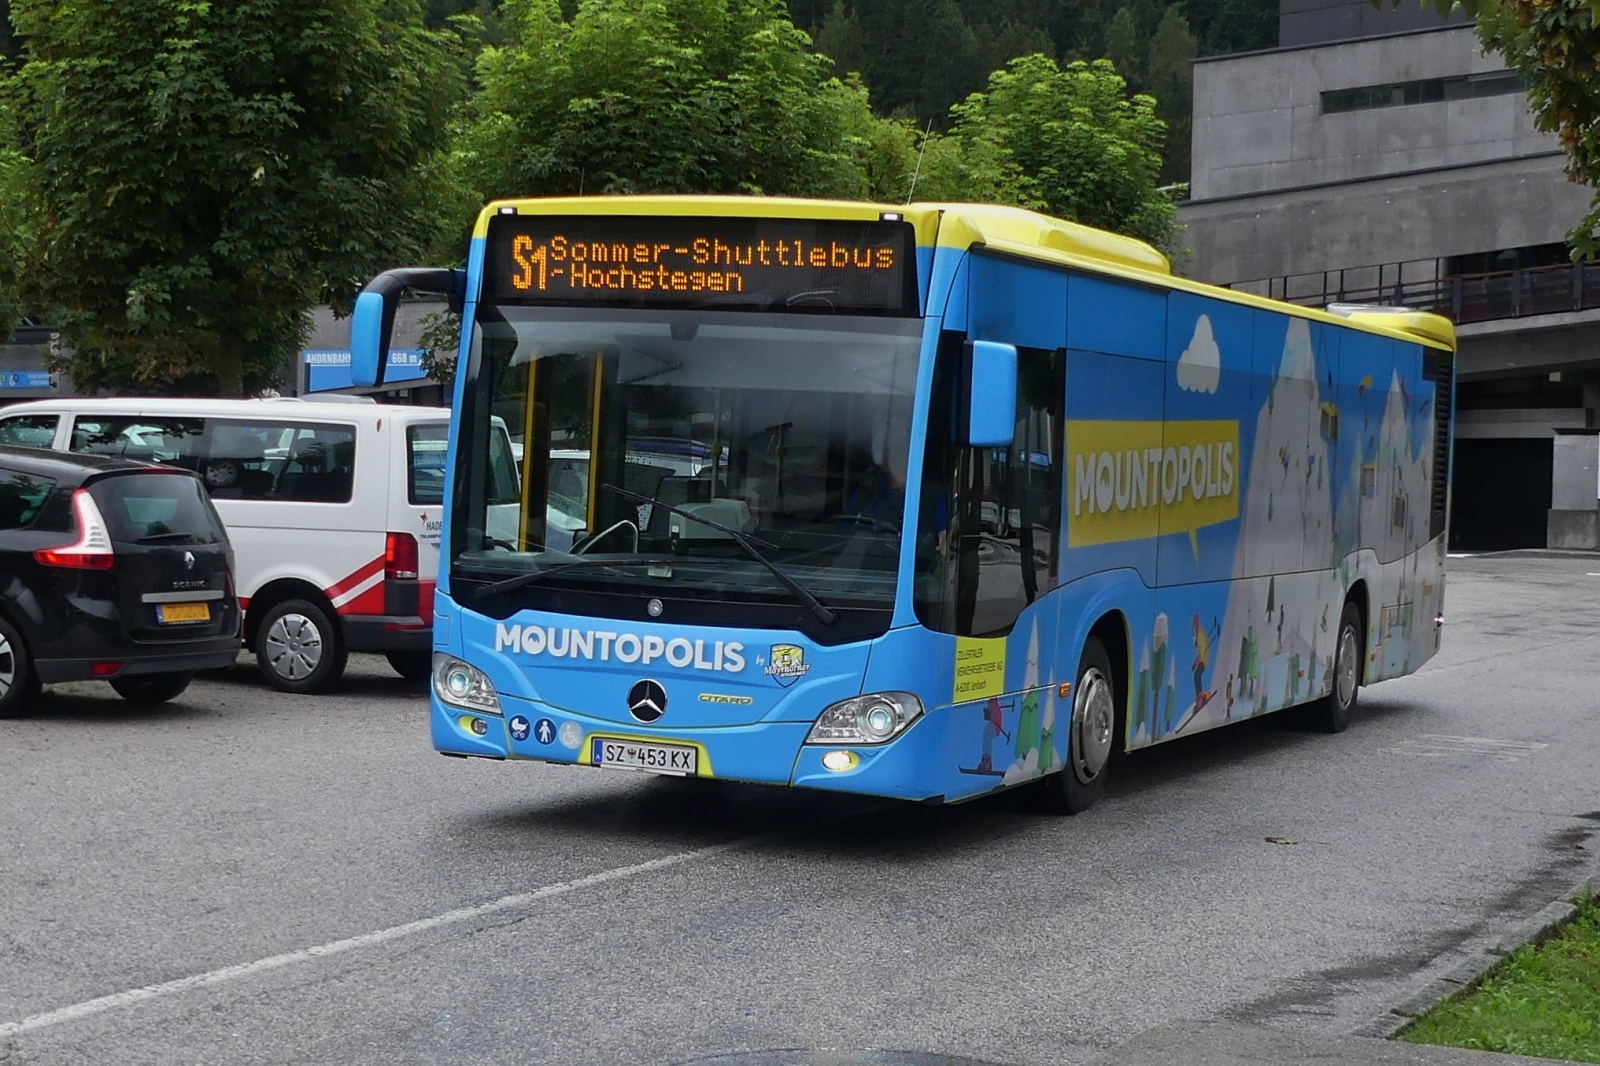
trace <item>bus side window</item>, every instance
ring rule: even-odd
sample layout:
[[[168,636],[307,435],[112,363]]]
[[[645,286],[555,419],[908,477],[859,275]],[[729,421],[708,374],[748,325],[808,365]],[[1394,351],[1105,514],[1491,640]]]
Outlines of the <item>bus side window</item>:
[[[916,608],[923,623],[933,629],[965,635],[1001,635],[1008,632],[1023,608],[1054,585],[1058,567],[1061,496],[1061,401],[1065,352],[1020,347],[1016,435],[1008,448],[975,448],[956,443],[964,337],[949,333],[941,343],[926,445],[916,548]]]

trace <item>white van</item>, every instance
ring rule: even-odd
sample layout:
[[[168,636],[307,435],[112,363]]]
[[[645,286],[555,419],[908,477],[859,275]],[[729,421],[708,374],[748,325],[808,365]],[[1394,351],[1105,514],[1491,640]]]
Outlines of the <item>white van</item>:
[[[406,678],[423,679],[429,673],[433,591],[437,576],[449,410],[318,399],[244,400],[88,398],[25,402],[0,409],[0,443],[123,456],[185,467],[201,473],[235,548],[238,601],[245,611],[244,636],[268,682],[287,692],[317,692],[339,679],[351,650],[380,652]],[[517,477],[504,429],[496,437],[497,484],[515,505]]]

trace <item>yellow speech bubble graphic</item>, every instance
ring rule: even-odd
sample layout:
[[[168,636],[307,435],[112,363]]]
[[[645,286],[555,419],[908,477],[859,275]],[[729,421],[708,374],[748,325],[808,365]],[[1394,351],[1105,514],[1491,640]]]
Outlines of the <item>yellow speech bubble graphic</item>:
[[[1067,524],[1069,546],[1078,547],[1129,541],[1187,532],[1198,555],[1197,529],[1239,517],[1239,424],[1235,421],[1115,421],[1087,420],[1066,423],[1068,474]]]

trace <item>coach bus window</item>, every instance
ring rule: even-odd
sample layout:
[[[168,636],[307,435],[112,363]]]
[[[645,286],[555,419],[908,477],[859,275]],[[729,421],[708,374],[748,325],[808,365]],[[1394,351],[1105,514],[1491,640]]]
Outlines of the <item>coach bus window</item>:
[[[930,412],[916,544],[915,606],[919,619],[931,629],[971,636],[995,636],[1007,633],[1023,609],[1054,584],[1059,561],[1061,395],[1064,352],[1020,347],[1016,435],[1008,448],[976,448],[958,444],[964,337],[947,333],[941,343]]]
[[[734,603],[757,625],[788,626],[798,610],[823,640],[862,639],[886,628],[892,613],[921,326],[915,319],[705,310],[690,312],[505,307],[481,316],[475,332],[476,371],[465,400],[504,422],[519,450],[521,511],[510,535],[495,533],[497,487],[481,458],[460,462],[452,546],[454,575],[490,584],[537,570],[551,573],[483,602],[496,612],[580,592],[602,598],[647,591],[664,602]],[[839,624],[818,624],[763,557],[844,618]],[[487,457],[493,436],[457,443]],[[743,545],[717,527],[734,527],[750,539]],[[593,600],[595,611],[614,601],[632,607],[632,600]]]

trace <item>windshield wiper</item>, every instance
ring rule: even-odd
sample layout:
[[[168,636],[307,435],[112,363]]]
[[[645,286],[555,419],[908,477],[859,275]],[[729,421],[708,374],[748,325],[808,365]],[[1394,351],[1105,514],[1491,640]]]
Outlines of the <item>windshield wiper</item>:
[[[152,543],[183,538],[193,539],[196,535],[190,532],[172,531],[170,532],[150,534],[137,538],[137,543]]]
[[[785,571],[759,551],[754,540],[741,531],[695,513],[642,494],[608,483],[602,483],[601,487],[633,501],[658,507],[726,534],[746,551],[748,555],[767,569],[824,625],[833,625],[837,620],[837,613],[822,603]],[[777,546],[760,542],[771,549]]]
[[[642,559],[622,560],[594,557],[584,557],[544,569],[524,573],[479,587],[473,594],[475,599],[483,599],[530,585],[549,577],[578,567],[598,565],[635,565],[641,563],[657,563],[662,561],[655,559]]]

